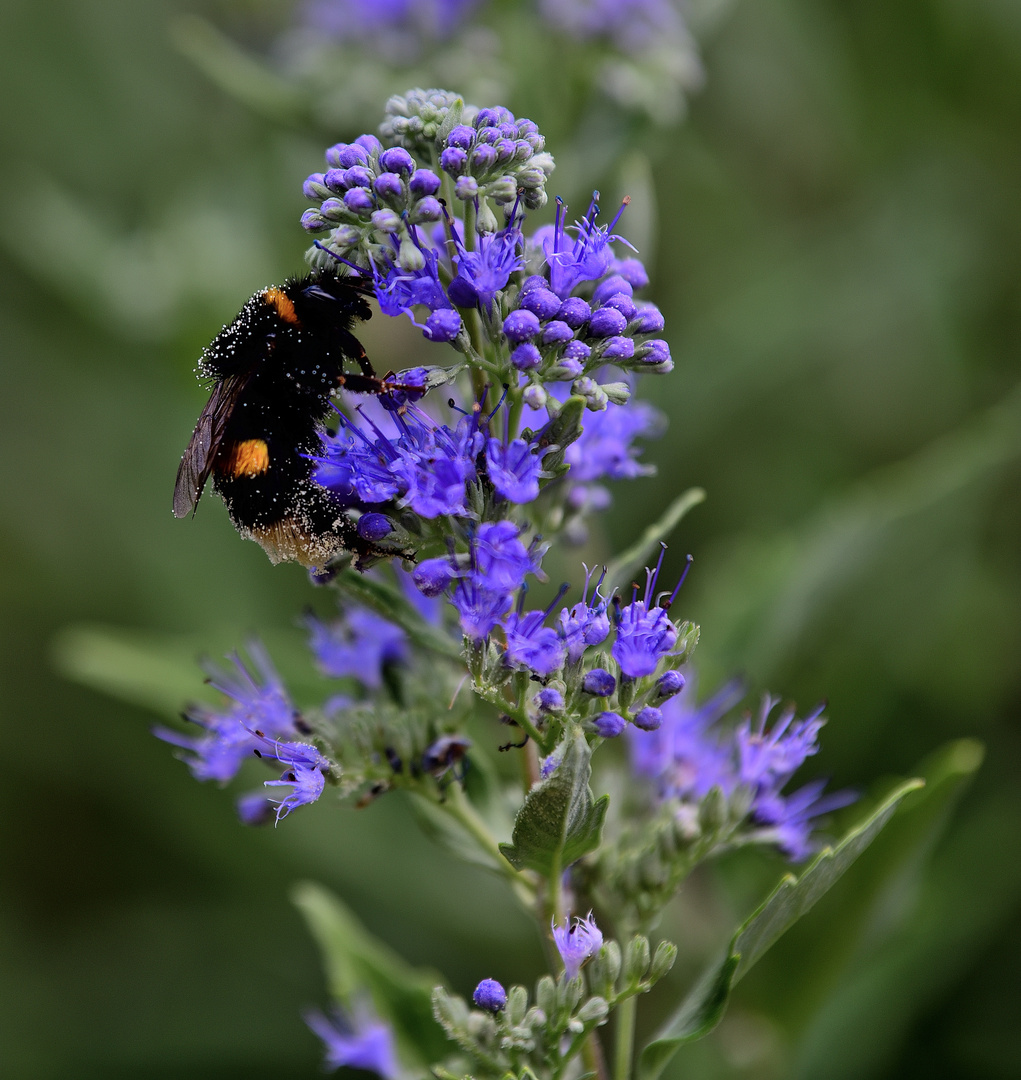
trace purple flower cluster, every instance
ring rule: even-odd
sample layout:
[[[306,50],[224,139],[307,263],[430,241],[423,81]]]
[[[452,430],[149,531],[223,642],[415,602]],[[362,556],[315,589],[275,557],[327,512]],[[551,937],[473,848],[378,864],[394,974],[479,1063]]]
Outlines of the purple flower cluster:
[[[616,601],[614,609],[614,622],[616,633],[612,654],[624,676],[634,679],[653,675],[661,659],[669,655],[677,641],[677,627],[669,617],[668,611],[685,579],[691,561],[690,557],[677,584],[664,604],[665,593],[656,594],[655,590],[665,551],[664,545],[655,569],[648,570],[644,599],[638,600],[638,586],[634,586],[631,603],[625,606]]]
[[[483,433],[482,426],[489,419],[480,409],[463,416],[454,429],[436,422],[426,413],[410,404],[385,411],[376,420],[364,406],[356,410],[353,419],[341,413],[338,434],[324,439],[324,453],[315,458],[314,480],[335,495],[342,506],[354,507],[393,502],[411,509],[422,518],[434,519],[444,515],[468,516],[467,486],[478,481],[483,468],[497,497],[516,504],[532,501],[538,494],[543,450],[521,439],[505,441]],[[389,435],[382,429],[384,424],[391,428]]]
[[[554,166],[535,123],[500,108],[478,110],[471,121],[454,125],[438,143],[423,145],[423,110],[436,121],[451,105],[391,98],[389,122],[384,127],[393,141],[405,143],[386,148],[375,135],[362,135],[352,143],[338,143],[326,152],[327,171],[310,175],[303,186],[306,197],[319,205],[303,213],[301,225],[309,232],[331,231],[324,243],[317,242],[313,262],[323,267],[332,259],[348,265],[356,272],[371,274],[383,310],[389,314],[408,313],[418,304],[428,307],[431,314],[423,329],[431,340],[452,341],[462,326],[454,306],[488,305],[522,263],[523,240],[517,222],[519,204],[535,209],[546,202],[545,183]],[[475,228],[469,237],[447,213],[438,197],[445,176],[455,198],[472,206]],[[412,150],[439,164],[439,172],[419,165]],[[505,228],[501,229],[490,203],[506,208]],[[449,298],[441,282],[440,261],[444,260],[444,278],[451,282]],[[436,236],[431,226],[442,222]]]
[[[532,252],[541,252],[545,271],[527,278],[522,285],[515,306],[503,321],[503,333],[512,347],[512,363],[521,372],[536,372],[551,380],[575,380],[575,391],[591,396],[590,409],[605,409],[608,395],[595,384],[579,386],[578,378],[609,364],[634,371],[664,373],[673,367],[667,342],[655,336],[664,330],[662,313],[651,302],[634,299],[635,291],[649,284],[645,269],[635,257],[617,258],[610,245],[627,240],[613,231],[627,204],[627,199],[609,225],[600,225],[598,200],[594,197],[583,219],[571,227],[575,237],[568,236],[566,208],[559,199],[555,224],[538,229],[528,243]],[[622,401],[630,392],[625,386]]]
[[[190,707],[184,715],[204,731],[200,736],[188,736],[169,728],[157,727],[153,732],[159,738],[188,752],[181,756],[197,780],[213,780],[224,784],[235,777],[244,762],[251,759],[262,746],[257,731],[271,738],[286,738],[300,734],[295,724],[298,715],[264,648],[257,641],[248,645],[251,668],[236,654],[232,655],[233,670],[208,665],[208,682],[230,699],[230,704],[220,710],[201,705]]]
[[[236,654],[232,658],[235,671],[209,667],[209,682],[233,702],[223,711],[195,705],[185,715],[204,729],[204,734],[193,738],[164,727],[153,729],[158,738],[189,751],[184,760],[197,780],[216,780],[223,784],[234,778],[244,762],[254,756],[286,766],[280,780],[265,781],[266,787],[290,787],[292,792],[277,802],[260,793],[245,794],[238,802],[238,814],[244,824],[261,824],[274,817],[278,821],[296,807],[316,801],[322,794],[331,763],[312,744],[288,740],[306,731],[263,647],[254,641],[247,647],[255,670],[254,674]]]
[[[749,716],[734,729],[725,729],[720,723],[745,694],[741,684],[731,682],[700,705],[696,703],[694,681],[690,681],[679,694],[671,697],[659,706],[660,722],[656,730],[642,731],[633,726],[629,734],[634,772],[654,782],[659,798],[698,802],[713,788],[719,788],[728,798],[743,792],[750,798],[748,820],[758,840],[774,843],[792,859],[802,859],[813,851],[811,836],[814,818],[852,802],[856,795],[846,791],[823,795],[825,781],[815,781],[790,794],[781,793],[800,765],[819,750],[817,736],[824,723],[821,706],[802,720],[791,706],[769,723],[778,701],[766,695],[754,722]]]

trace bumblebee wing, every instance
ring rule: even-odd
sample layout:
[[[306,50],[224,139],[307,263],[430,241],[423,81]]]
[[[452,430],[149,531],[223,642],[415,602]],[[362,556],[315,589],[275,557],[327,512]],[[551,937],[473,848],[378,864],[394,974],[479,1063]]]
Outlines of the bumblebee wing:
[[[173,508],[176,517],[183,518],[194,512],[203,489],[211,473],[216,456],[224,438],[228,422],[250,378],[250,373],[226,377],[217,383],[199,417],[178,469],[174,491]]]

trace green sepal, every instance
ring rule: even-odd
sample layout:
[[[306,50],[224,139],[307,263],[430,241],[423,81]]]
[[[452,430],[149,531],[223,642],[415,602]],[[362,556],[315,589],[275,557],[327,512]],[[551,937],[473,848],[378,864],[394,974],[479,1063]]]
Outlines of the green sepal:
[[[679,1046],[705,1036],[718,1024],[723,1015],[733,986],[767,950],[837,882],[886,825],[903,799],[924,786],[924,780],[914,779],[900,784],[866,817],[850,830],[836,846],[824,848],[800,875],[787,874],[759,907],[736,931],[722,959],[708,969],[674,1014],[641,1053],[638,1069],[638,1080],[656,1080]]]
[[[564,456],[567,447],[581,436],[582,430],[582,420],[585,409],[585,399],[576,395],[568,398],[542,431],[536,448],[555,447],[543,456],[542,463],[543,472],[554,477],[565,471]],[[528,442],[536,436],[534,432],[527,430],[521,434]]]
[[[379,1016],[392,1025],[404,1058],[420,1067],[444,1057],[448,1049],[443,1033],[433,1018],[432,991],[441,980],[435,973],[413,968],[365,929],[341,900],[317,883],[303,882],[293,888],[291,898],[304,917],[321,951],[331,996],[349,1007],[362,994],[368,993]]]
[[[532,869],[545,876],[565,868],[598,846],[609,799],[605,794],[596,801],[590,789],[591,767],[591,751],[583,734],[579,731],[571,739],[557,768],[549,777],[533,787],[526,797],[515,819],[511,843],[500,844],[500,851],[517,870]]]

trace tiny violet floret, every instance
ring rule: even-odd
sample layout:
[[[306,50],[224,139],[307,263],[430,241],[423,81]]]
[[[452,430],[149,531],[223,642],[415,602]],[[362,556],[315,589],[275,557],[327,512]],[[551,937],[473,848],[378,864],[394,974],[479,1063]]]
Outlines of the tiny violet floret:
[[[505,989],[497,980],[486,978],[479,983],[473,994],[473,1001],[480,1008],[492,1013],[499,1013],[506,1005],[507,997]]]
[[[330,1070],[347,1067],[373,1072],[385,1080],[398,1080],[401,1074],[397,1059],[395,1038],[391,1028],[365,1007],[349,1014],[337,1007],[330,1018],[318,1011],[308,1012],[305,1017],[307,1025],[323,1041],[326,1054],[324,1064]]]
[[[573,921],[567,919],[563,927],[558,926],[555,920],[551,923],[554,942],[564,964],[566,976],[570,979],[577,977],[584,963],[602,947],[603,937],[590,912],[586,918],[575,917]]]

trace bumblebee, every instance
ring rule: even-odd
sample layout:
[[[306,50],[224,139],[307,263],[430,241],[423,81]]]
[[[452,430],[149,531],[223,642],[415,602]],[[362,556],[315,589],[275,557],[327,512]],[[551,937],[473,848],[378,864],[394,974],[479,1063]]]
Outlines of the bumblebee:
[[[339,390],[379,394],[411,388],[377,376],[351,326],[371,316],[364,285],[323,272],[318,272],[258,291],[203,352],[198,372],[211,383],[211,395],[200,415],[178,469],[173,501],[174,515],[180,519],[194,512],[209,476],[241,536],[258,541],[273,563],[295,560],[308,567],[321,567],[343,551],[373,555],[338,499],[312,480],[313,456],[322,453],[323,420],[331,396]]]

